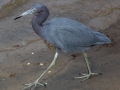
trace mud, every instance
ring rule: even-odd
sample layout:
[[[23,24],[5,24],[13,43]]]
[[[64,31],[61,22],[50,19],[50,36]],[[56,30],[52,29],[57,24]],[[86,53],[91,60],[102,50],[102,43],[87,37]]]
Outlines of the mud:
[[[24,84],[32,82],[37,79],[42,72],[47,69],[53,59],[55,51],[53,50],[51,51],[42,39],[37,36],[32,29],[30,22],[32,16],[30,16],[24,17],[16,21],[12,21],[15,17],[23,12],[35,3],[39,2],[44,4],[48,6],[50,10],[51,15],[48,20],[53,17],[59,16],[72,18],[78,21],[81,21],[86,23],[86,19],[78,19],[81,17],[75,12],[71,12],[71,10],[67,9],[65,9],[65,7],[69,7],[67,6],[63,7],[59,6],[59,7],[54,5],[58,4],[63,5],[67,3],[69,5],[73,5],[74,9],[79,7],[74,4],[77,0],[73,0],[63,2],[62,1],[56,2],[53,0],[55,2],[53,3],[49,2],[52,0],[40,0],[42,1],[36,0],[30,0],[28,3],[18,8],[6,17],[0,20],[0,24],[1,24],[0,28],[1,32],[0,37],[0,84],[0,90],[21,90]],[[120,68],[120,60],[119,62],[120,56],[120,21],[119,21],[112,25],[108,28],[101,32],[109,36],[112,41],[112,43],[108,45],[99,45],[94,47],[90,50],[86,51],[88,55],[89,61],[92,71],[93,72],[98,72],[102,73],[102,75],[93,77],[81,83],[81,79],[74,80],[73,77],[79,76],[79,73],[87,73],[87,69],[85,61],[82,54],[80,53],[73,55],[70,53],[63,53],[61,50],[60,52],[56,63],[50,71],[39,81],[43,83],[47,83],[47,88],[38,86],[35,90],[119,90],[120,88],[120,74],[119,70]],[[63,11],[59,11],[62,13],[58,13],[58,9],[63,8],[65,10]]]

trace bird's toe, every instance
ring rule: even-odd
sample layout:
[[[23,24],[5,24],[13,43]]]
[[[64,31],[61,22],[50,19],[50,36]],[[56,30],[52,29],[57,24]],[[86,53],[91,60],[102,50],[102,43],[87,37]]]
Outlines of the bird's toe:
[[[25,85],[25,87],[21,89],[24,90],[31,87],[31,90],[35,90],[33,89],[38,85],[40,85],[46,87],[46,84],[39,83],[37,80],[35,82],[27,84],[23,84]]]
[[[74,77],[74,79],[78,79],[85,78],[81,81],[84,81],[91,77],[91,76],[102,75],[102,73],[95,73],[83,74],[81,73],[79,74],[83,76],[78,77]]]

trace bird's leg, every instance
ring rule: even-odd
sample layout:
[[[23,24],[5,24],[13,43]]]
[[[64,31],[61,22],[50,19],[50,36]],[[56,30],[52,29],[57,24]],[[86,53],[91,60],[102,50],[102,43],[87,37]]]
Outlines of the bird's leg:
[[[80,74],[84,76],[79,77],[74,77],[74,79],[83,78],[85,78],[81,81],[87,80],[90,76],[99,75],[101,75],[101,73],[92,73],[90,68],[88,60],[87,55],[84,51],[83,54],[83,55],[85,59],[87,65],[88,73],[89,74]]]
[[[37,80],[32,83],[26,84],[25,83],[26,87],[22,88],[23,90],[30,87],[34,87],[30,90],[33,90],[37,85],[46,86],[45,84],[39,83],[39,81],[46,72],[54,65],[55,65],[55,64],[58,54],[57,49],[53,60],[49,67],[48,66],[47,70],[44,71]]]

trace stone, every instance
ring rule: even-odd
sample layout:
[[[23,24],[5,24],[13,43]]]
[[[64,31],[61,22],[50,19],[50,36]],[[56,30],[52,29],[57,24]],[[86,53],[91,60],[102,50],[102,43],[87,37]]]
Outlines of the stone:
[[[29,0],[1,0],[0,3],[0,18],[4,17],[5,16],[11,12],[12,10],[21,5],[24,3],[25,3]]]

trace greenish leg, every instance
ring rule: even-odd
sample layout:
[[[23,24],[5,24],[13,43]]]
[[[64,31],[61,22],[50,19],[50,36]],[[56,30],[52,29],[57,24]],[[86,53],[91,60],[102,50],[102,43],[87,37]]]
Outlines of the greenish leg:
[[[85,59],[87,65],[88,73],[89,74],[80,74],[84,76],[79,77],[74,77],[74,79],[83,78],[85,78],[81,81],[83,81],[87,80],[90,76],[99,75],[101,75],[101,73],[92,73],[90,67],[88,60],[87,55],[84,51],[83,54],[83,55]]]
[[[37,80],[32,83],[26,84],[25,83],[26,87],[22,88],[23,90],[31,87],[33,88],[29,90],[33,90],[37,85],[45,86],[45,84],[39,83],[39,81],[43,76],[43,74],[44,76],[46,72],[54,65],[55,65],[55,64],[58,54],[57,49],[53,60],[49,67],[48,66],[47,70],[44,71]]]

